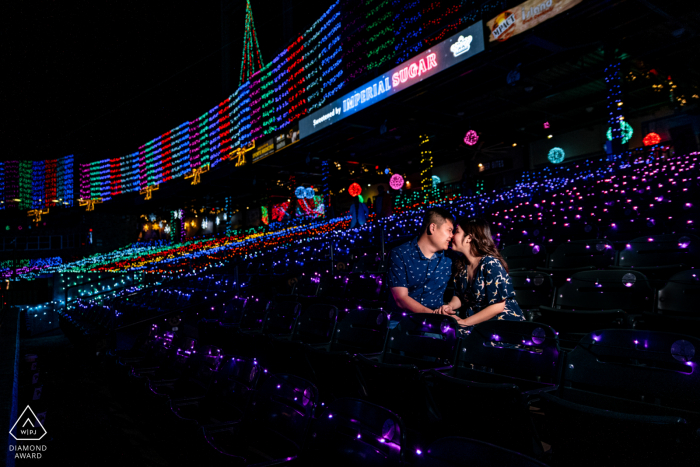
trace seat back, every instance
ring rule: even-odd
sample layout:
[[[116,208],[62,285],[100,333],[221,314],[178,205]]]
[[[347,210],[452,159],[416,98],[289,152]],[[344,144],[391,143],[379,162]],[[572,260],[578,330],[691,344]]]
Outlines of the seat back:
[[[357,353],[376,353],[381,352],[386,341],[388,325],[388,316],[386,312],[380,310],[366,309],[358,309],[339,315],[338,322],[331,342],[330,351],[346,351],[352,354]]]
[[[631,270],[609,270],[605,271],[584,271],[575,273],[566,284],[557,289],[554,308],[560,308],[578,310],[605,310],[620,309],[630,313],[638,313],[651,310],[653,302],[654,292],[646,276],[639,272]]]
[[[314,425],[309,448],[305,453],[304,459],[310,465],[323,465],[332,459],[334,465],[349,466],[365,465],[372,466],[402,466],[406,446],[405,431],[401,418],[387,409],[360,399],[343,398],[330,403]]]
[[[451,467],[464,466],[468,459],[469,467],[485,467],[498,466],[521,467],[545,467],[545,464],[516,452],[487,443],[466,438],[454,437],[446,437],[434,441],[423,454],[418,466],[423,467]]]
[[[337,321],[338,311],[336,307],[332,305],[320,304],[313,304],[306,308],[300,315],[293,332],[292,337],[292,341],[299,341],[310,344],[321,343],[329,343],[334,333]]]
[[[468,336],[461,339],[455,364],[455,371],[458,375],[461,368],[469,369],[473,368],[532,381],[553,384],[558,383],[562,355],[556,333],[551,327],[540,323],[496,320],[483,322],[475,326]]]
[[[273,302],[266,316],[263,325],[262,332],[265,334],[292,334],[293,330],[301,308],[301,304],[297,302],[279,302]]]
[[[635,330],[606,329],[588,334],[566,357],[562,373],[562,385],[573,388],[635,400],[643,400],[665,406],[681,408],[696,412],[700,411],[700,375],[697,352],[700,347],[700,338],[680,334]]]
[[[382,300],[385,289],[384,285],[386,281],[384,274],[358,273],[354,273],[350,275],[346,288],[346,297],[353,300],[378,302]]]
[[[219,315],[219,320],[222,325],[230,325],[239,324],[241,321],[245,307],[246,307],[247,299],[243,298],[230,298],[222,305],[222,309]]]
[[[253,359],[245,359],[227,355],[222,358],[220,362],[217,374],[213,397],[219,399],[226,405],[240,412],[243,412],[259,382],[260,378],[264,371],[258,362]]]
[[[345,289],[346,285],[349,281],[349,275],[336,273],[326,278],[319,287],[318,296],[340,298],[345,296]]]
[[[303,272],[297,279],[293,289],[292,294],[302,296],[317,296],[323,278],[321,273],[315,272]]]
[[[553,301],[554,293],[554,286],[552,277],[545,273],[528,271],[513,271],[509,273],[516,295],[516,299],[518,304],[522,310],[530,310],[538,308],[540,306],[551,306]]]
[[[457,343],[457,324],[454,318],[436,314],[410,314],[400,320],[394,329],[390,330],[385,345],[382,355],[382,363],[394,363],[413,364],[420,368],[431,368],[450,365],[454,356]]]
[[[635,238],[627,244],[626,248],[620,253],[618,265],[622,267],[650,267],[674,265],[683,265],[692,268],[700,263],[700,237],[690,234],[666,234]]]
[[[520,243],[505,247],[500,252],[502,256],[506,261],[510,270],[514,270],[521,269],[530,270],[546,265],[547,251],[544,245],[532,243]]]
[[[664,315],[688,317],[700,318],[700,311],[697,307],[698,299],[700,299],[700,271],[694,270],[689,270],[678,273],[671,277],[665,287],[658,291],[657,311]]]
[[[240,326],[241,330],[258,330],[262,329],[269,305],[269,301],[265,299],[251,297],[246,300],[246,305],[243,310],[240,322]]]
[[[615,250],[612,244],[605,240],[598,239],[592,240],[576,241],[560,244],[550,256],[546,266],[549,268],[557,268],[564,269],[585,267],[592,266],[596,268],[604,268],[613,264],[615,260]]]
[[[299,452],[307,435],[308,430],[313,419],[318,400],[318,390],[311,382],[293,375],[285,374],[277,374],[266,379],[255,395],[255,402],[245,416],[244,421],[245,433],[254,436],[256,440],[275,445],[273,450],[287,452]]]
[[[197,347],[190,359],[188,375],[193,379],[205,383],[209,382],[217,373],[223,358],[223,354],[221,349],[217,347],[209,345]]]

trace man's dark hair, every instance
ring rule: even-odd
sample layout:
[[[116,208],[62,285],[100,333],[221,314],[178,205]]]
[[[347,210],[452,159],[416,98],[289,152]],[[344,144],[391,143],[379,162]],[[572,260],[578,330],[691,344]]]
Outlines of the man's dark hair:
[[[434,223],[439,229],[446,220],[449,220],[454,225],[454,218],[451,213],[447,210],[439,207],[435,207],[427,210],[424,216],[423,221],[421,226],[420,235],[421,235],[428,231],[430,225]]]

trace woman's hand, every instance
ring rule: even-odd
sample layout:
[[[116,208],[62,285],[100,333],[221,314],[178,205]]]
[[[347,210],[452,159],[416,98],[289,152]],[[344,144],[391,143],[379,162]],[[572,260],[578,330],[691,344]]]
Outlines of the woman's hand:
[[[447,304],[449,305],[444,305],[439,308],[435,310],[435,313],[440,314],[451,316],[454,316],[456,313],[453,309],[451,305]]]

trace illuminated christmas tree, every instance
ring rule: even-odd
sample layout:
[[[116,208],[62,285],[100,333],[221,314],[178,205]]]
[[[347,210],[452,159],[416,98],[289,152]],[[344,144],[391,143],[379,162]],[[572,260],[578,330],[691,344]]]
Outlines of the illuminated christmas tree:
[[[262,60],[257,39],[257,34],[255,30],[252,9],[250,0],[247,0],[246,7],[245,30],[244,35],[242,60],[240,69],[239,86],[250,78],[255,72],[260,70],[263,66]]]

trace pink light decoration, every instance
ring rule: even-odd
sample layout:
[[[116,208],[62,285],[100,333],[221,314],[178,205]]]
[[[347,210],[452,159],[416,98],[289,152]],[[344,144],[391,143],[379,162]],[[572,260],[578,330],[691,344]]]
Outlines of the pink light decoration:
[[[544,122],[543,127],[544,125],[545,130],[546,129],[550,128],[550,126],[549,122]]]
[[[472,146],[478,142],[479,137],[477,133],[473,130],[469,130],[465,135],[464,140],[465,144]]]
[[[392,189],[397,190],[401,189],[403,187],[404,183],[404,178],[399,174],[394,174],[390,179],[389,184]]]

